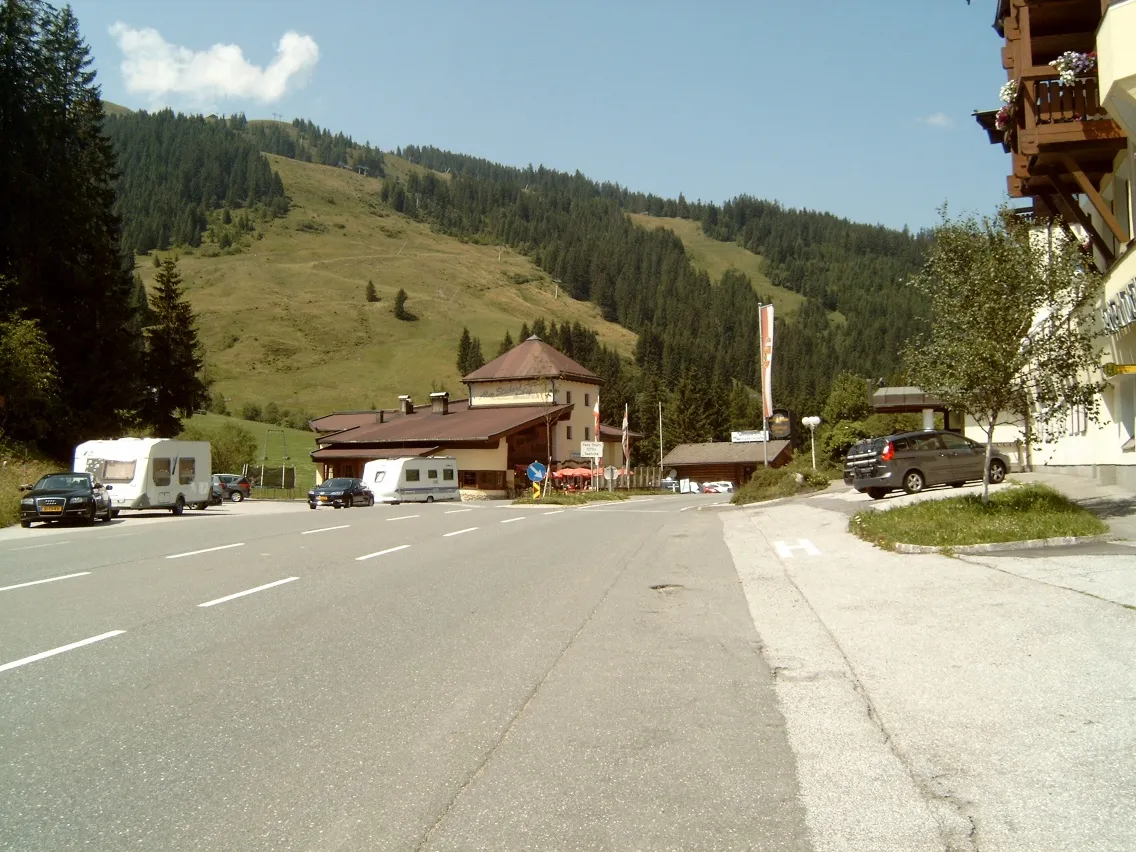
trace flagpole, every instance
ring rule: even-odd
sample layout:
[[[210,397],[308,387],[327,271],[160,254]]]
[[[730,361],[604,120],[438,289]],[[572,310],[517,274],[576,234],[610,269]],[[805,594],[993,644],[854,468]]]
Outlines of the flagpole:
[[[763,320],[763,311],[764,305],[759,305],[758,313],[759,321],[759,339],[760,359],[759,364],[761,372],[760,380],[762,387],[763,435],[763,461],[764,467],[768,468],[768,420],[765,413],[767,408],[765,396],[764,378],[765,374],[765,354]]]

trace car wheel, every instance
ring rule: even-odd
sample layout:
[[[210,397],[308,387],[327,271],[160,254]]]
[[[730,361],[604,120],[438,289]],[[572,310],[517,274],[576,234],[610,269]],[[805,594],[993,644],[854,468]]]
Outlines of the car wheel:
[[[185,505],[184,496],[179,495],[171,511],[173,515],[178,516],[182,515]]]
[[[239,490],[235,490],[230,492],[229,497],[230,501],[236,503],[241,502],[244,498],[243,493]]]
[[[114,514],[114,510],[109,506],[108,506],[103,520],[105,523],[109,523],[113,520]]]
[[[989,482],[992,484],[999,484],[1004,481],[1006,474],[1006,467],[1004,463],[997,459],[991,461],[989,472]]]
[[[917,470],[913,470],[906,473],[903,480],[905,492],[909,494],[915,494],[919,493],[924,489],[925,481],[923,474]]]
[[[88,515],[82,519],[83,526],[93,526],[97,518],[97,507],[92,504]]]
[[[354,504],[353,497],[351,496],[347,496],[344,501],[344,508],[352,508]]]
[[[29,520],[21,520],[19,525],[23,528],[30,528],[32,522]]]
[[[309,503],[309,507],[311,510],[315,510],[318,506],[314,503]]]
[[[868,488],[867,492],[870,498],[874,500],[879,500],[884,498],[888,493],[886,489],[878,488]]]
[[[434,498],[432,495],[427,497],[426,502],[428,503],[432,503],[434,502]]]
[[[960,488],[965,486],[965,481],[958,481],[950,483],[950,487],[955,488]]]

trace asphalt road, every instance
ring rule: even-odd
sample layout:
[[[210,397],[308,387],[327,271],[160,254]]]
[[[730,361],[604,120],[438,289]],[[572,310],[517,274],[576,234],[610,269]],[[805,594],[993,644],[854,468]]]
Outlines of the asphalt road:
[[[509,849],[809,849],[792,752],[754,625],[715,512],[700,511],[714,496],[664,496],[569,510],[460,504],[334,510],[250,503],[172,517],[128,518],[93,528],[0,530],[0,850],[328,850]]]

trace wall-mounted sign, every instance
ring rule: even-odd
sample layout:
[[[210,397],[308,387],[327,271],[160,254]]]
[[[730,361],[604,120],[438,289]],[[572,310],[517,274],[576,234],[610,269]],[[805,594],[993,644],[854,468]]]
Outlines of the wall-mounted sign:
[[[767,440],[768,434],[762,430],[751,430],[747,431],[739,431],[731,432],[731,442],[735,443],[758,442],[763,442]]]
[[[1103,371],[1106,376],[1110,378],[1122,374],[1136,374],[1136,364],[1124,364],[1106,363],[1103,367]]]
[[[1110,335],[1117,335],[1136,322],[1136,275],[1115,295],[1107,301],[1102,311],[1102,320],[1105,328]]]
[[[787,440],[791,438],[792,424],[790,413],[784,409],[775,409],[768,421],[770,437],[774,440]]]
[[[551,386],[548,382],[532,381],[502,381],[498,382],[470,383],[469,387],[470,391],[470,407],[476,407],[484,405],[529,404],[550,403],[554,401]]]

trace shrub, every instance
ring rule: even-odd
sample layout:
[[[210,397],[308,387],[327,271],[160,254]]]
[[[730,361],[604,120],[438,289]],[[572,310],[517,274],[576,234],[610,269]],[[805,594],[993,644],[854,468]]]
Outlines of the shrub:
[[[262,417],[262,412],[261,408],[257,403],[247,402],[242,406],[241,413],[242,419],[253,421],[261,421]]]
[[[254,462],[257,448],[256,438],[248,429],[236,423],[227,422],[215,429],[206,429],[196,426],[187,426],[178,437],[183,440],[200,440],[207,441],[211,444],[212,471],[222,473],[236,473],[241,471],[245,465]]]

